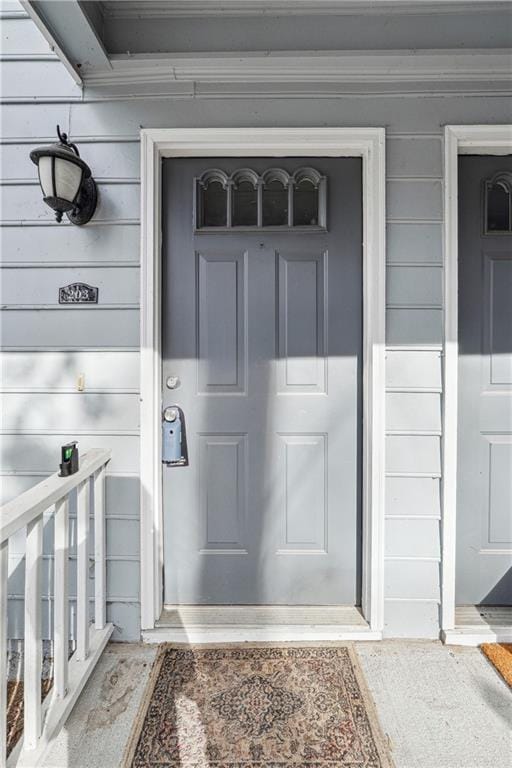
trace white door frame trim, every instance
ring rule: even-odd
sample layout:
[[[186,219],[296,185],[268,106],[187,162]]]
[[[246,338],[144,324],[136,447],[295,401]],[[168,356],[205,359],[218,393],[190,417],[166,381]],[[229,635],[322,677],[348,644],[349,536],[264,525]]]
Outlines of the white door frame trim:
[[[163,593],[162,478],[160,425],[161,409],[161,160],[169,157],[260,156],[306,156],[361,157],[363,162],[363,496],[362,589],[362,611],[372,631],[381,632],[383,627],[384,589],[384,554],[385,326],[385,130],[381,128],[195,128],[191,129],[141,129],[141,410],[140,473],[141,488],[140,521],[141,545],[141,629],[153,629],[161,613]]]
[[[458,402],[458,154],[487,154],[491,155],[510,154],[512,150],[512,125],[449,125],[445,127],[444,140],[444,378],[442,460],[443,487],[442,506],[442,605],[441,628],[444,636],[455,629],[456,516],[457,490],[457,436]]]

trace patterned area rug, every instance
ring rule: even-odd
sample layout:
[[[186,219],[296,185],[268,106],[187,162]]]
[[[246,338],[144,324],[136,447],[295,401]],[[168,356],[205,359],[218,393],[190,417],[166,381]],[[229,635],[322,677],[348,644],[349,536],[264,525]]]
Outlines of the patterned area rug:
[[[388,768],[392,766],[355,653],[348,646],[244,645],[240,646],[214,646],[162,647],[155,663],[144,702],[127,750],[124,765],[131,768],[286,768]]]

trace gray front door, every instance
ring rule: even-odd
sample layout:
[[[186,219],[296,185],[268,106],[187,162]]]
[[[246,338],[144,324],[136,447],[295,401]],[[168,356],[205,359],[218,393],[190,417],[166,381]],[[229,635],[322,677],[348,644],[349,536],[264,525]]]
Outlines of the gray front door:
[[[185,418],[188,466],[163,468],[165,604],[236,604],[357,605],[360,601],[362,297],[362,221],[361,160],[349,158],[205,158],[163,161],[163,405],[180,405]]]
[[[511,219],[512,157],[464,157],[459,160],[459,388],[456,600],[458,604],[512,605],[512,223]]]

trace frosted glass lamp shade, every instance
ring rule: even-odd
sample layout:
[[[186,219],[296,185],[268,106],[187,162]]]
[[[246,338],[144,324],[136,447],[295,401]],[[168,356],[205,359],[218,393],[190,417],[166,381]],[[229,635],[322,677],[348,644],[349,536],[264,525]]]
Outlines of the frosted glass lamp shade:
[[[74,164],[56,157],[55,162],[55,184],[57,196],[64,199],[74,202],[77,198],[81,185],[83,174],[82,168]]]
[[[83,175],[83,169],[74,163],[62,158],[51,156],[46,156],[40,158],[39,165],[39,178],[44,197],[47,198],[57,198],[62,201],[69,203],[70,209],[74,205],[79,193]]]
[[[41,157],[38,167],[39,177],[40,184],[43,192],[44,197],[49,197],[53,195],[53,178],[52,178],[54,163],[54,159],[49,156]]]
[[[60,223],[64,212],[71,222],[80,225],[87,223],[93,215],[97,200],[96,186],[89,167],[80,157],[76,145],[68,143],[66,134],[61,134],[57,126],[60,143],[37,148],[30,153],[31,160],[38,166],[39,179],[45,203],[56,212],[56,220]]]

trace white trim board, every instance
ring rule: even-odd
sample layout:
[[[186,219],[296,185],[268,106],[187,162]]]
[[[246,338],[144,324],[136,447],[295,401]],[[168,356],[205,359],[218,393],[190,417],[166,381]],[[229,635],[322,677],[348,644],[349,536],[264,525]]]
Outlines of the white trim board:
[[[457,627],[453,630],[442,630],[441,635],[444,644],[461,646],[476,647],[486,643],[512,643],[512,627],[497,627],[493,629],[461,628]]]
[[[465,12],[478,13],[509,9],[508,0],[340,0],[261,0],[256,4],[251,0],[225,0],[221,3],[216,0],[149,0],[134,7],[133,3],[120,0],[113,2],[103,2],[103,10],[105,18],[154,18],[158,19],[201,15],[199,16],[257,16],[274,14],[299,15],[323,14],[336,15],[366,14],[370,15],[395,13],[404,14],[458,13]]]
[[[512,608],[468,606],[458,606],[455,613],[455,629],[442,631],[442,639],[447,644],[455,645],[476,646],[486,643],[495,643],[512,642]]]
[[[511,49],[423,49],[425,50],[323,51],[266,51],[200,52],[196,53],[112,54],[109,60],[111,66],[107,69],[84,68],[81,75],[87,87],[108,87],[122,85],[155,84],[183,82],[220,83],[295,83],[330,82],[350,84],[357,83],[441,83],[502,83],[510,87],[511,75],[510,71]]]
[[[385,132],[383,128],[225,128],[219,129],[197,128],[193,129],[141,129],[141,136],[141,519],[141,625],[143,630],[153,630],[162,610],[163,534],[161,445],[160,441],[161,393],[161,167],[163,158],[182,157],[312,156],[361,157],[363,169],[363,481],[362,612],[372,632],[380,633],[383,627],[384,521],[385,378],[384,371],[385,335]]]
[[[441,628],[447,643],[455,628],[456,515],[457,493],[458,372],[458,154],[484,154],[499,155],[512,154],[512,125],[450,125],[445,127],[444,164],[444,347],[444,377],[442,463],[443,489],[442,499],[442,562],[441,591],[442,597]]]
[[[193,642],[197,643],[263,641],[341,641],[380,640],[383,633],[371,631],[358,608],[351,606],[165,606],[161,616],[154,629],[142,632],[144,641],[149,643],[162,642]]]
[[[145,643],[226,643],[257,642],[320,642],[373,641],[382,640],[382,632],[354,626],[327,625],[323,626],[277,625],[263,627],[255,625],[220,625],[216,627],[206,626],[198,626],[191,629],[184,629],[168,627],[159,627],[149,630],[142,630],[142,638]]]

